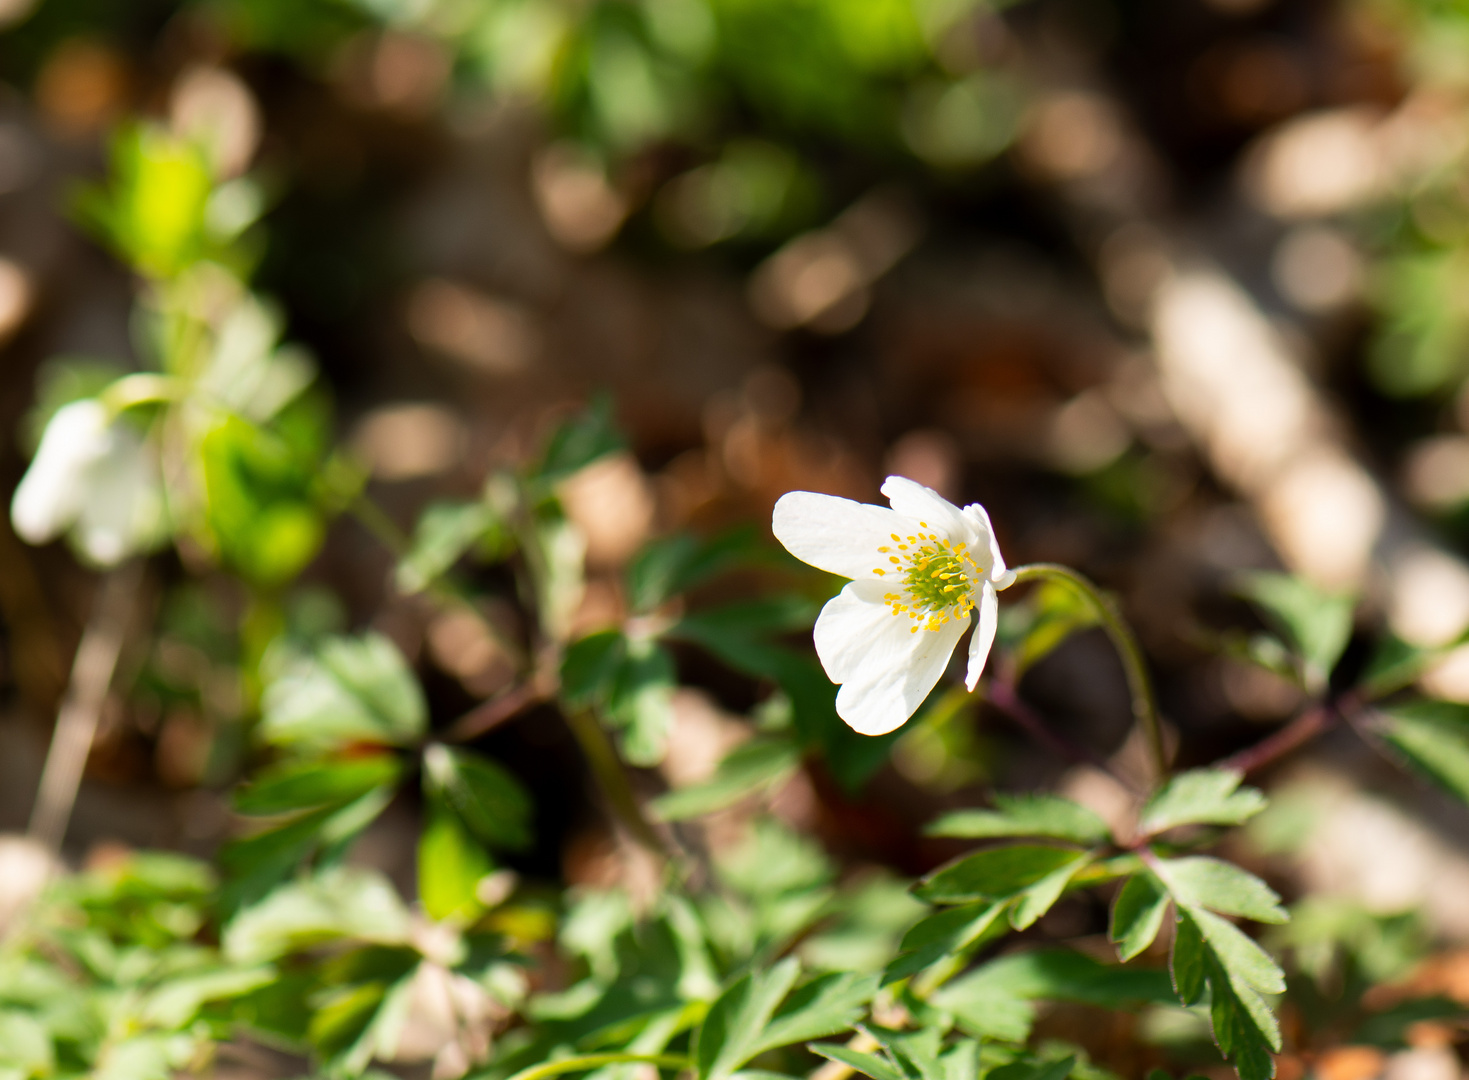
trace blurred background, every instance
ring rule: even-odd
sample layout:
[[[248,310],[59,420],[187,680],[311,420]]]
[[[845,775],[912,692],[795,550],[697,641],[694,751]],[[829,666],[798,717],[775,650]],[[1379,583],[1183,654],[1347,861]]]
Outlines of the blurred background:
[[[1302,704],[1293,684],[1218,648],[1224,629],[1253,619],[1228,584],[1241,569],[1278,568],[1365,598],[1358,625],[1424,647],[1454,641],[1469,620],[1469,7],[1436,0],[48,0],[0,1],[0,491],[19,483],[47,414],[99,376],[146,367],[131,272],[87,224],[85,187],[128,167],[113,149],[137,121],[203,142],[218,184],[205,212],[234,235],[237,266],[321,374],[321,424],[365,471],[376,504],[405,531],[434,500],[473,497],[496,468],[529,460],[559,417],[603,399],[628,441],[562,486],[561,503],[586,538],[587,587],[565,618],[572,638],[624,619],[623,566],[651,536],[767,522],[779,494],[801,488],[875,501],[882,477],[897,472],[990,511],[1009,562],[1068,562],[1117,592],[1146,646],[1186,765],[1254,743]],[[129,687],[105,707],[67,845],[78,860],[116,843],[211,852],[229,830],[217,739],[243,707],[231,673],[242,600],[184,543],[153,563],[144,591],[148,631],[122,656]],[[1287,880],[1382,911],[1415,908],[1445,941],[1469,940],[1469,817],[1343,736],[1278,783],[1299,793]],[[914,841],[915,825],[977,790],[1051,785],[1104,806],[1106,775],[1035,747],[988,713],[907,737],[861,792],[817,777],[788,810],[843,854],[917,874],[950,853],[939,841]],[[96,577],[62,545],[26,546],[0,525],[0,831],[22,831]],[[516,670],[481,624],[392,588],[393,558],[356,522],[332,526],[290,593],[291,618],[385,632],[423,676],[433,717],[450,720],[508,688]],[[602,880],[606,855],[574,747],[552,716],[534,712],[493,734],[493,748],[547,804],[523,870],[572,882]],[[1080,634],[1025,674],[1025,695],[1081,742],[1128,763],[1126,688],[1103,636]],[[684,651],[665,777],[707,776],[760,686]],[[367,838],[368,858],[410,883],[412,850],[386,816]],[[1453,652],[1424,678],[1436,697],[1469,701],[1469,655]],[[191,193],[161,185],[138,204],[162,219]],[[1467,961],[1443,976],[1468,1000]],[[514,626],[513,604],[497,600],[487,618]]]

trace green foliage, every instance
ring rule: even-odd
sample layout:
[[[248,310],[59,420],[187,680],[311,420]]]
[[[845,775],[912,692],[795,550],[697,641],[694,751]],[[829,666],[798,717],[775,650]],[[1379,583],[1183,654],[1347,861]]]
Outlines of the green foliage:
[[[799,751],[786,737],[757,737],[738,746],[721,761],[715,774],[706,781],[671,792],[650,803],[649,810],[663,821],[688,820],[728,806],[756,792],[777,786],[789,777],[799,765]]]
[[[268,743],[306,753],[329,751],[355,743],[397,746],[414,744],[426,730],[427,707],[418,683],[401,654],[388,639],[375,633],[356,637],[332,637],[307,650],[283,643],[268,659],[268,671],[259,734]]]
[[[929,825],[925,831],[932,835],[971,838],[1035,836],[1066,840],[1088,845],[1107,842],[1111,837],[1107,826],[1091,811],[1069,800],[1047,795],[999,796],[995,800],[997,809],[993,811],[959,811],[948,814]]]
[[[1469,707],[1441,701],[1415,701],[1393,706],[1382,712],[1379,727],[1381,735],[1419,771],[1464,802],[1469,802]]]
[[[1324,690],[1332,670],[1347,644],[1352,630],[1355,601],[1351,596],[1325,594],[1300,578],[1281,574],[1255,573],[1242,577],[1240,591],[1262,609],[1268,619],[1286,638],[1298,660],[1300,678],[1308,690],[1314,693]]]
[[[1178,774],[1147,802],[1142,812],[1139,829],[1144,835],[1152,835],[1184,825],[1238,825],[1248,820],[1265,807],[1265,797],[1256,789],[1240,786],[1242,778],[1238,773],[1222,769],[1199,769]]]

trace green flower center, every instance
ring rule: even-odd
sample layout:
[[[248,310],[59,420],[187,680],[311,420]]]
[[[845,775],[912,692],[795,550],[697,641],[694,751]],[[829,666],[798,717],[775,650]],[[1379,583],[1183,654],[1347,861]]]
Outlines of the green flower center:
[[[894,616],[906,616],[914,621],[911,632],[925,629],[936,632],[952,618],[960,618],[974,608],[972,594],[975,583],[982,571],[962,541],[956,544],[933,533],[920,533],[904,538],[892,533],[893,545],[879,547],[878,551],[886,556],[890,566],[875,568],[872,573],[880,577],[902,574],[903,591],[887,593],[884,597]],[[929,528],[925,522],[919,522],[921,528]]]

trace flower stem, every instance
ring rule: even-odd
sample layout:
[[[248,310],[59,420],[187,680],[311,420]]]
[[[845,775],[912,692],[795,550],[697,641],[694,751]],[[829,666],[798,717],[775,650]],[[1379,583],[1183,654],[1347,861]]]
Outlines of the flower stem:
[[[661,859],[668,859],[670,854],[662,839],[643,813],[633,792],[623,765],[604,729],[589,709],[565,707],[563,711],[566,721],[614,814],[637,842]]]
[[[1342,721],[1345,713],[1355,711],[1355,703],[1345,709],[1326,703],[1318,703],[1306,709],[1284,726],[1254,745],[1237,752],[1218,763],[1219,767],[1246,775],[1274,762]]]
[[[137,596],[142,580],[142,562],[135,560],[109,573],[100,583],[94,607],[75,656],[67,692],[59,712],[28,829],[30,835],[55,854],[60,851],[98,725],[137,604]]]
[[[1111,639],[1122,662],[1132,700],[1134,719],[1141,726],[1148,745],[1157,782],[1161,784],[1169,772],[1156,701],[1140,646],[1113,600],[1088,579],[1074,570],[1059,564],[1036,563],[1016,568],[1016,582],[1032,580],[1054,580],[1070,588],[1089,603]]]

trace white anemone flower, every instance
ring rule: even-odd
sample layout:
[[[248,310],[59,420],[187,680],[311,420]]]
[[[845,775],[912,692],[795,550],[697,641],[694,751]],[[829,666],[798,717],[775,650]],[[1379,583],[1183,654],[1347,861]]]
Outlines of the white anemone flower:
[[[1015,572],[1006,569],[986,510],[976,503],[960,509],[928,488],[901,476],[889,476],[881,488],[892,509],[806,491],[787,492],[774,506],[773,535],[797,558],[828,572],[852,579],[823,609],[813,631],[816,650],[828,677],[839,686],[836,711],[851,728],[866,735],[882,735],[904,725],[932,690],[977,609],[979,622],[970,641],[966,685],[972,691],[978,682],[995,637],[998,615],[997,591],[1015,582]]]
[[[73,542],[88,561],[103,566],[115,565],[134,552],[146,548],[158,539],[163,520],[163,497],[156,459],[139,435],[123,423],[117,422],[102,403],[93,398],[63,405],[49,420],[32,463],[14,493],[10,516],[17,535],[32,544],[44,544],[69,531]]]

